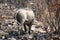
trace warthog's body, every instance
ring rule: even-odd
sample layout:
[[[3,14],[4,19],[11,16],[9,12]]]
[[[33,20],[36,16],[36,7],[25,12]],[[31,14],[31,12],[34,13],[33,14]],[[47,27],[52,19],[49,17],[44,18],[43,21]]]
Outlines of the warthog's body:
[[[30,32],[30,31],[33,21],[35,17],[34,13],[31,9],[27,8],[23,8],[25,9],[18,9],[16,12],[17,16],[16,14],[16,17],[15,17],[20,25],[24,25],[25,33],[27,31],[26,26],[26,24],[29,28],[29,34]]]

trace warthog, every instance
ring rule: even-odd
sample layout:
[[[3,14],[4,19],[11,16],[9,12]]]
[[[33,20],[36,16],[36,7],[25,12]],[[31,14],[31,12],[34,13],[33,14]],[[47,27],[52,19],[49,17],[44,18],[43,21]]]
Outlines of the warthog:
[[[31,31],[30,33],[31,27],[35,18],[35,16],[33,10],[29,8],[21,8],[19,9],[15,12],[16,14],[15,19],[16,17],[16,19],[20,26],[21,25],[22,26],[23,25],[26,33],[27,31],[26,25],[27,26],[29,27],[29,31],[28,31],[30,35]]]

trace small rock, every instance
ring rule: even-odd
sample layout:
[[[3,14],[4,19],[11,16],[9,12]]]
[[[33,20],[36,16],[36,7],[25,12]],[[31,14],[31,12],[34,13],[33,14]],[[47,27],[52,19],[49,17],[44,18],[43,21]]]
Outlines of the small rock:
[[[11,40],[17,40],[15,38],[11,38]]]
[[[29,35],[29,39],[32,39],[33,37],[33,35]]]
[[[5,36],[2,36],[2,39],[5,39]]]

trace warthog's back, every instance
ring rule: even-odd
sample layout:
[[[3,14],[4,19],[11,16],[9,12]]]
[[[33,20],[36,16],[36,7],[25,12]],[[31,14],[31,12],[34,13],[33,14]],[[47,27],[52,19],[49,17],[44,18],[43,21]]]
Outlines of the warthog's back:
[[[15,12],[17,13],[16,18],[18,22],[23,24],[26,20],[30,21],[34,19],[35,17],[34,13],[31,9],[25,8],[23,9],[19,9]]]

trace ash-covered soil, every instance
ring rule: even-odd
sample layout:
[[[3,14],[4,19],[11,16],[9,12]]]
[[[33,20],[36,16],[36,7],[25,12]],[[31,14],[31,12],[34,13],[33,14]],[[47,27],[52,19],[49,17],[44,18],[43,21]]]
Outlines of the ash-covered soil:
[[[13,5],[11,7],[7,4],[4,3],[2,4],[2,3],[0,3],[0,40],[59,40],[60,38],[59,35],[54,33],[54,31],[56,29],[52,30],[52,32],[49,31],[49,30],[51,30],[50,28],[46,30],[44,26],[44,23],[41,22],[40,23],[39,25],[37,25],[36,29],[32,31],[32,33],[31,34],[26,33],[25,35],[23,31],[24,31],[23,27],[20,30],[18,24],[17,24],[17,20],[16,19],[14,19],[14,13],[16,8]],[[41,28],[40,26],[42,26]],[[41,25],[41,24],[43,24]],[[47,31],[48,30],[48,31]]]

